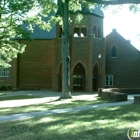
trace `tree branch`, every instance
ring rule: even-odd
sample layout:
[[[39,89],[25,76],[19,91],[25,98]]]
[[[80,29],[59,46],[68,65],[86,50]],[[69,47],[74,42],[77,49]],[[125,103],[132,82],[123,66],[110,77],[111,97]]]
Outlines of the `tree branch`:
[[[100,4],[110,5],[114,5],[125,4],[140,4],[140,0],[108,0],[110,1],[106,0],[85,0],[88,2]]]

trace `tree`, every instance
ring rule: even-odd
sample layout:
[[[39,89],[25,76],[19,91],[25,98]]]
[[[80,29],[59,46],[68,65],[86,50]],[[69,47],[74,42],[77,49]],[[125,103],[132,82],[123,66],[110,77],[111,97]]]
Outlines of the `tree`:
[[[27,1],[25,0],[0,0],[0,67],[8,67],[10,66],[9,62],[14,58],[16,57],[18,53],[20,53],[24,52],[25,46],[24,44],[21,44],[14,40],[15,39],[18,37],[23,37],[30,38],[29,33],[26,31],[22,29],[21,24],[22,26],[24,19],[25,21],[25,17],[30,10],[34,5],[34,1],[32,0]]]
[[[85,0],[88,2],[99,4],[112,5],[126,4],[140,4],[140,1],[138,0]]]
[[[58,0],[58,2],[56,3],[52,0],[47,1],[47,2],[42,0],[38,0],[38,4],[40,8],[40,12],[39,13],[40,15],[48,18],[47,23],[48,24],[44,23],[45,24],[44,28],[45,30],[45,27],[51,24],[52,25],[56,24],[58,21],[62,26],[62,50],[61,48],[62,56],[62,92],[60,98],[62,99],[71,98],[71,94],[69,89],[70,85],[70,78],[69,69],[70,65],[69,48],[69,41],[68,43],[69,37],[69,31],[68,33],[69,24],[70,20],[69,19],[70,11],[74,11],[81,10],[81,5],[82,3],[86,5],[86,1],[82,0],[77,0],[75,4],[75,1],[73,0]],[[48,16],[49,14],[53,14],[50,18],[49,20]],[[33,17],[32,20],[33,23],[34,21],[33,19],[36,17]],[[54,17],[54,12],[56,13]],[[35,22],[34,24],[36,24]]]

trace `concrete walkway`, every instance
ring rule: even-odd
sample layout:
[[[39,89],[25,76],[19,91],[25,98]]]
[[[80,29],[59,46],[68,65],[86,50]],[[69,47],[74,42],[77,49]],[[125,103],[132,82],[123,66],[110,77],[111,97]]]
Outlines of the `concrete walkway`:
[[[128,101],[122,102],[107,103],[92,105],[85,106],[72,108],[58,109],[44,111],[32,112],[19,114],[7,115],[0,116],[0,122],[13,121],[19,120],[23,120],[32,118],[36,116],[50,115],[55,114],[66,113],[78,111],[87,110],[91,109],[107,107],[114,106],[125,105],[134,103],[133,102],[133,98],[134,96],[138,96],[138,94],[136,95],[128,95]],[[57,92],[57,95],[54,95],[54,97],[45,97],[40,99],[40,98],[38,99],[34,99],[20,100],[17,102],[16,101],[18,100],[12,101],[2,101],[2,104],[0,101],[0,106],[2,109],[2,105],[4,107],[8,106],[6,107],[12,107],[10,106],[14,107],[17,106],[30,105],[31,102],[35,102],[33,103],[36,104],[46,102],[46,100],[50,100],[50,98],[53,99],[57,99],[59,97]],[[86,97],[97,96],[97,94],[93,95],[94,94],[84,94],[83,96],[85,95]],[[78,96],[78,97],[80,96],[79,93],[75,93],[77,94],[73,96]],[[18,103],[19,101],[19,105]]]
[[[1,95],[0,97],[6,97],[10,96],[23,95],[34,96],[37,98],[30,99],[14,100],[0,101],[0,108],[15,107],[24,106],[37,104],[44,103],[49,101],[56,100],[60,97],[61,93],[59,92],[53,92],[48,90],[44,90],[38,91],[32,90],[30,91],[22,91],[14,92],[10,92],[5,95]],[[76,92],[71,94],[74,98],[83,99],[81,98],[85,99],[89,99],[97,96],[97,93],[96,92],[92,93],[88,94],[90,93],[82,92]]]

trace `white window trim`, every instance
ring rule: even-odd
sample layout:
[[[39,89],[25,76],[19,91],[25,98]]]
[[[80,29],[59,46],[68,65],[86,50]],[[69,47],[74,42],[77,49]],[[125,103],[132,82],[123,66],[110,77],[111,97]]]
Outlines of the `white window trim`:
[[[118,58],[116,57],[112,57],[111,55],[111,58]]]
[[[106,75],[105,78],[105,86],[113,86],[113,75]],[[106,77],[109,76],[109,80],[111,76],[112,78],[112,84],[110,84],[110,79],[108,85],[107,84]]]

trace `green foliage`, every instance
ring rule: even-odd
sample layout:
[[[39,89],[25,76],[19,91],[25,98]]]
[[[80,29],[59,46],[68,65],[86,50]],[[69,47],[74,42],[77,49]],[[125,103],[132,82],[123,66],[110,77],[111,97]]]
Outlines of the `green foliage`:
[[[140,5],[133,4],[129,6],[130,12],[131,10],[134,14],[135,13],[140,11]]]
[[[10,65],[9,62],[14,58],[16,57],[18,53],[23,53],[25,49],[25,45],[21,44],[20,44],[13,39],[16,39],[18,37],[22,38],[24,37],[29,38],[29,33],[21,28],[21,24],[22,26],[24,19],[25,21],[25,16],[26,16],[28,11],[34,6],[34,1],[32,0],[27,1],[25,0],[0,0],[0,66],[7,67],[11,66]]]
[[[9,84],[5,84],[3,80],[0,80],[0,91],[7,90],[11,90],[12,88],[13,87]]]

